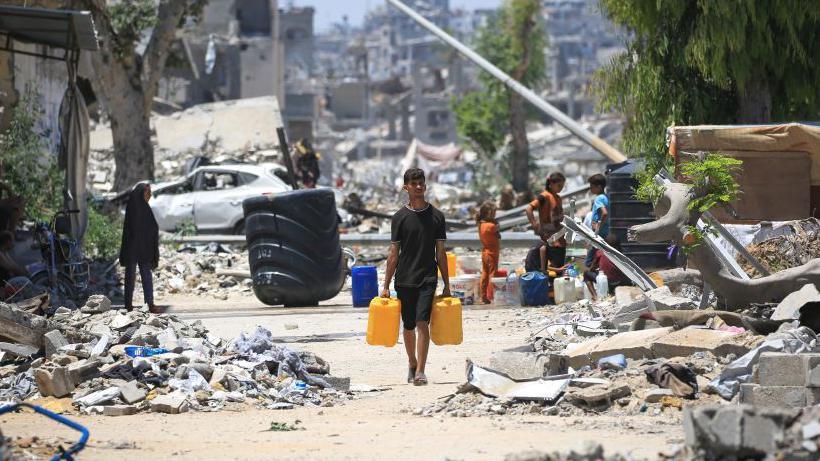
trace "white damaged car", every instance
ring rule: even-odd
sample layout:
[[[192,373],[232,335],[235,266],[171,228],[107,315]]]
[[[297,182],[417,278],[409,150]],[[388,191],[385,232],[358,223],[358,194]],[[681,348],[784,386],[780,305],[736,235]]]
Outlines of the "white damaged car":
[[[149,203],[161,230],[172,232],[178,229],[181,225],[192,222],[200,233],[244,233],[244,217],[242,203],[246,198],[262,195],[276,194],[291,190],[290,186],[281,178],[286,177],[285,167],[277,164],[219,164],[198,167],[183,179],[171,182],[159,183],[152,185],[153,196]]]

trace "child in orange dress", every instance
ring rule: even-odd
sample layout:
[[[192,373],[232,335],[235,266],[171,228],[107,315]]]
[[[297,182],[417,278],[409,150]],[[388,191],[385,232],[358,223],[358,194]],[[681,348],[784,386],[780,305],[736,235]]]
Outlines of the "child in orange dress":
[[[497,208],[495,202],[487,200],[481,205],[477,219],[479,235],[483,247],[482,254],[482,271],[480,281],[480,287],[481,303],[486,304],[491,303],[493,296],[492,287],[489,279],[494,276],[498,268],[500,252],[500,234],[495,217]]]

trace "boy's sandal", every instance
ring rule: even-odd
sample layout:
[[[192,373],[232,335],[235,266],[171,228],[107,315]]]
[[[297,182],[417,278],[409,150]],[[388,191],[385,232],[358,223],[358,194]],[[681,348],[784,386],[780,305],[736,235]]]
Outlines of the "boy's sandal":
[[[415,376],[413,383],[416,386],[423,386],[428,384],[428,381],[426,377],[423,373],[420,373]]]

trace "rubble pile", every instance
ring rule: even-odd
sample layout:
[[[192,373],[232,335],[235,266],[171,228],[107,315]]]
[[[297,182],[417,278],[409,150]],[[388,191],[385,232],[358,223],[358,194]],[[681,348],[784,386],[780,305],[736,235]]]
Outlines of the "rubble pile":
[[[225,301],[232,294],[243,294],[252,295],[252,286],[246,253],[233,250],[222,245],[212,243],[206,246],[194,247],[183,247],[179,251],[167,246],[160,246],[160,265],[154,273],[153,279],[155,295],[174,294],[184,294],[208,296]],[[134,300],[142,299],[141,285],[137,284]]]
[[[772,236],[751,244],[747,248],[752,255],[765,267],[772,273],[805,264],[811,260],[820,257],[820,222],[815,217],[805,220],[787,223],[772,229],[768,234]],[[746,272],[753,278],[762,276],[743,257],[738,257],[738,261]]]
[[[172,315],[150,313],[145,309],[132,311],[112,310],[109,299],[96,294],[78,311],[60,307],[51,319],[39,319],[29,314],[25,324],[45,332],[41,339],[45,354],[36,359],[38,347],[4,347],[6,357],[18,357],[0,368],[0,399],[44,403],[42,397],[61,408],[114,416],[149,411],[175,414],[190,410],[217,411],[229,405],[242,403],[270,409],[286,409],[298,405],[332,406],[346,399],[349,380],[328,376],[330,366],[312,353],[300,353],[274,342],[271,332],[259,326],[252,334],[243,334],[228,343],[210,334],[200,322],[186,323]],[[0,304],[4,319],[16,313],[10,305]]]
[[[556,451],[551,453],[532,450],[519,453],[510,454],[505,457],[505,461],[622,461],[633,460],[636,458],[618,453],[609,455],[605,454],[603,446],[599,443],[591,442],[586,442],[580,450],[572,450],[566,453]]]

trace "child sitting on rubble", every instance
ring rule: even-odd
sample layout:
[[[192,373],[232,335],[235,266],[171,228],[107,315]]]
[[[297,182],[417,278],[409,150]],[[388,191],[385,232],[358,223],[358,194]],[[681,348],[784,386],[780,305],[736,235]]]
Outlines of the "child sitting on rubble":
[[[489,279],[494,276],[498,268],[500,253],[500,233],[495,217],[497,209],[495,202],[488,200],[481,205],[476,219],[478,227],[479,235],[482,246],[482,269],[480,281],[480,294],[482,304],[488,304],[493,300],[492,286]]]
[[[617,266],[616,267],[603,251],[597,250],[593,256],[592,262],[588,270],[584,273],[583,277],[587,287],[592,295],[593,300],[597,300],[595,285],[598,274],[602,272],[606,275],[608,283],[608,292],[612,294],[616,286],[628,285],[630,283],[628,279]],[[619,251],[622,249],[618,237],[614,234],[610,234],[604,239],[609,245]]]
[[[549,240],[554,234],[558,232],[559,228],[552,224],[542,225],[539,234],[541,241],[529,250],[525,260],[525,270],[528,272],[539,271],[545,274],[552,272],[556,274],[560,274],[570,266],[570,264],[565,264],[561,266],[557,267],[550,265],[555,258],[549,258],[549,252],[551,248]]]

